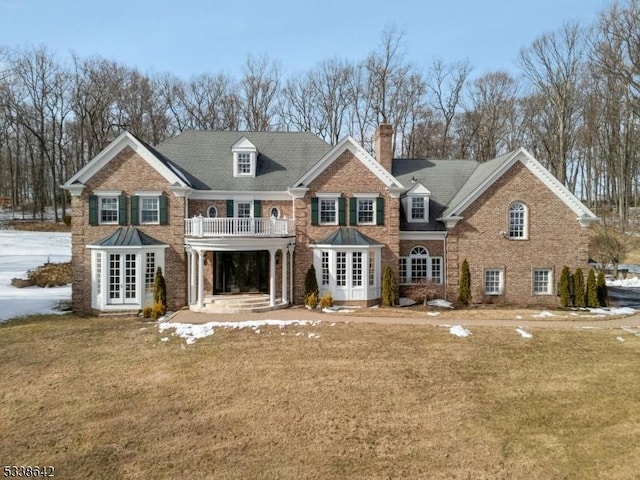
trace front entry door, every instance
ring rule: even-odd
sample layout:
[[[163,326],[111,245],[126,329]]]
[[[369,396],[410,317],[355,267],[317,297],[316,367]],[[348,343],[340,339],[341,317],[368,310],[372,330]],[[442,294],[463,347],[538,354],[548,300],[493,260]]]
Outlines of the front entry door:
[[[216,252],[214,279],[217,293],[262,292],[268,292],[269,278],[269,252],[265,251],[251,251],[249,252]]]
[[[108,304],[133,304],[138,303],[137,284],[137,255],[128,253],[124,254],[116,253],[109,253],[109,259],[108,282],[107,288],[108,294]]]

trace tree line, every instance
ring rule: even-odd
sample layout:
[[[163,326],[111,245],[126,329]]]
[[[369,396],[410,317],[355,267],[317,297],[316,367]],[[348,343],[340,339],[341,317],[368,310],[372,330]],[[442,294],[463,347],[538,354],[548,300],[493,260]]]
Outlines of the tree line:
[[[379,43],[364,60],[325,59],[306,71],[285,77],[277,60],[249,55],[238,78],[222,73],[202,73],[185,80],[169,73],[146,74],[113,60],[96,57],[82,58],[74,55],[62,58],[43,47],[0,48],[0,196],[9,197],[14,209],[26,211],[32,217],[42,216],[47,206],[66,213],[68,199],[59,186],[125,129],[152,145],[188,129],[309,131],[333,144],[349,134],[371,151],[375,127],[383,122],[393,125],[396,156],[488,160],[523,145],[574,193],[598,212],[614,211],[625,225],[638,199],[640,84],[640,0],[626,0],[603,8],[594,24],[565,23],[554,31],[545,33],[519,51],[516,73],[495,70],[474,76],[470,62],[434,59],[423,69],[408,60],[403,32],[392,26],[383,32]]]

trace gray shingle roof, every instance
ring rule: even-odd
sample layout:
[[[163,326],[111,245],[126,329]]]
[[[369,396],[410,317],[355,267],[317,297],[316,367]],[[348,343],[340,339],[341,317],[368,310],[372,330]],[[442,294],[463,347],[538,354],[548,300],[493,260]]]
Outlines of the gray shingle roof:
[[[297,132],[241,132],[219,131],[186,131],[156,146],[155,150],[167,158],[184,172],[191,183],[198,189],[245,191],[285,191],[330,150],[331,146],[311,133]],[[256,177],[233,178],[233,160],[231,148],[241,137],[246,137],[258,150]]]
[[[445,230],[444,225],[436,220],[448,206],[451,200],[472,175],[474,171],[478,166],[478,162],[471,160],[438,160],[416,159],[393,159],[393,174],[405,187],[410,188],[418,182],[425,186],[431,193],[429,204],[429,223],[409,223],[405,221],[406,216],[401,214],[401,229],[406,231]]]
[[[320,245],[347,246],[367,246],[382,245],[381,243],[361,233],[354,227],[339,227],[337,230],[328,236],[314,243]]]
[[[154,246],[167,245],[162,242],[157,240],[132,226],[120,227],[115,232],[100,240],[91,244],[92,246],[113,247],[127,247],[150,246]]]

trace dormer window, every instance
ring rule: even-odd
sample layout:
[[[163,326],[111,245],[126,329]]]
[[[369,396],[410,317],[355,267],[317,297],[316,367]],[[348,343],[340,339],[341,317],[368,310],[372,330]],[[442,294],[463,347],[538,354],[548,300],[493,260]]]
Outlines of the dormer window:
[[[243,137],[232,146],[233,159],[234,177],[241,177],[246,176],[251,177],[255,177],[256,173],[257,148],[245,137]]]
[[[431,192],[420,183],[416,183],[413,188],[411,188],[403,200],[403,204],[408,222],[429,222],[429,199]]]

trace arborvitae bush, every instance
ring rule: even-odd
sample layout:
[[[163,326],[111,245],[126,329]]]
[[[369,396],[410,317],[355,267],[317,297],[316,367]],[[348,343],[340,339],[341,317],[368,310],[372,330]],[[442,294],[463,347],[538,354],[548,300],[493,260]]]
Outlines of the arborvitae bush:
[[[154,303],[159,303],[165,307],[167,306],[166,297],[167,296],[166,289],[166,285],[165,280],[163,276],[161,267],[157,267],[157,268],[154,280]]]
[[[388,265],[383,272],[382,295],[382,306],[393,306],[399,304],[399,295],[397,283],[395,275],[392,268]]]
[[[316,275],[315,267],[311,265],[306,274],[305,281],[305,291],[304,289],[305,297],[305,304],[309,305],[308,301],[308,297],[312,294],[314,294],[316,299],[316,305],[318,300],[319,290]],[[312,308],[316,308],[314,304]]]
[[[584,279],[584,275],[582,270],[579,266],[575,271],[574,278],[574,305],[580,308],[586,306],[586,300]]]
[[[460,271],[460,276],[458,292],[458,302],[468,305],[470,303],[471,299],[470,271],[469,266],[467,259],[464,259]]]
[[[603,270],[600,270],[598,273],[596,283],[597,288],[598,302],[599,306],[604,307],[608,306],[608,294],[607,287],[605,279],[605,274]]]
[[[560,305],[563,307],[567,307],[572,306],[571,297],[570,285],[570,281],[571,273],[569,267],[565,266],[562,270],[559,282],[558,289],[558,294],[560,298]]]
[[[594,272],[593,268],[590,268],[588,274],[587,278],[586,295],[586,299],[587,307],[595,308],[599,306],[598,292],[597,288],[595,272]]]

